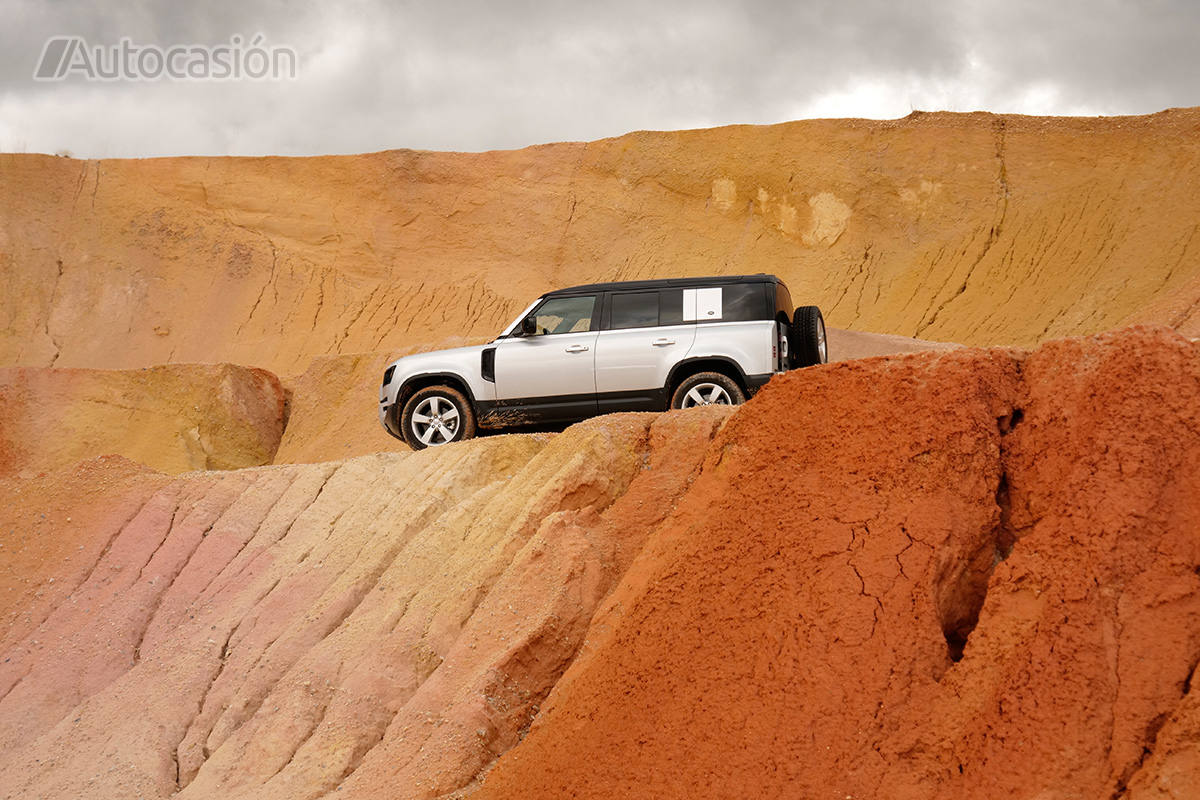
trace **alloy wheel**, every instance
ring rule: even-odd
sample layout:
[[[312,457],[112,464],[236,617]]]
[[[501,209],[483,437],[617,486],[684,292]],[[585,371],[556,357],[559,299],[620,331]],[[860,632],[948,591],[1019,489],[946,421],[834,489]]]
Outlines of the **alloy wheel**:
[[[433,395],[420,402],[412,413],[411,426],[414,434],[425,446],[438,446],[452,441],[459,430],[460,420],[459,411],[447,397]]]

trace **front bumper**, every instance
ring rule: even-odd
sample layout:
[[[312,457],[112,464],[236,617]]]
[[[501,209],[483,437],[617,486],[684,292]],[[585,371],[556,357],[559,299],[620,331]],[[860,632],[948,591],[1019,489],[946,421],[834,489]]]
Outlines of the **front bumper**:
[[[379,391],[379,403],[378,410],[379,422],[389,434],[397,438],[401,438],[396,428],[398,424],[392,411],[395,401],[391,391],[391,385],[395,370],[395,365],[391,365],[385,371]]]
[[[387,433],[395,438],[403,440],[398,428],[398,422],[395,414],[391,413],[394,405],[385,401],[380,403],[379,410],[379,419],[381,426],[385,429]]]

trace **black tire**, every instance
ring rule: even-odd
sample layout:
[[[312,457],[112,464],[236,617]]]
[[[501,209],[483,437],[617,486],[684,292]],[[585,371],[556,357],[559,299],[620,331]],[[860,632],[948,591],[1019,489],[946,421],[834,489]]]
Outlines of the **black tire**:
[[[789,333],[789,358],[792,368],[798,368],[828,363],[828,351],[825,326],[821,312],[817,306],[803,306],[795,310]]]
[[[470,402],[456,389],[443,385],[436,385],[417,390],[404,404],[400,417],[400,429],[404,440],[414,451],[473,438],[476,431],[476,421]]]
[[[736,382],[724,374],[713,372],[701,372],[686,378],[675,390],[671,399],[671,408],[675,409],[714,404],[740,405],[745,402],[745,394]]]

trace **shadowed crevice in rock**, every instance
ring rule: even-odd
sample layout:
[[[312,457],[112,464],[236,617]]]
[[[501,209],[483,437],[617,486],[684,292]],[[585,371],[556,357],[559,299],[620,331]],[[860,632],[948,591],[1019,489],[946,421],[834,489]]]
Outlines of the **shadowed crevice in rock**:
[[[996,566],[1010,556],[1019,536],[1012,526],[1010,489],[1007,471],[1002,467],[1006,462],[1005,437],[1012,433],[1023,419],[1023,409],[1015,408],[997,419],[998,439],[1002,469],[999,475],[995,492],[997,518],[994,530],[990,564],[986,564],[987,555],[986,548],[980,555],[985,564],[967,564],[957,584],[946,591],[947,599],[941,606],[942,631],[945,638],[950,659],[956,663],[962,660],[968,640],[978,623],[980,613],[984,605],[991,576]]]
[[[990,566],[985,552],[979,553],[980,563],[966,565],[958,584],[948,592],[949,600],[942,607],[942,627],[950,660],[956,663],[962,660],[968,640],[978,623],[980,613],[986,600],[989,583],[996,566],[1010,556],[1020,533],[1013,528],[1011,491],[1009,486],[1007,441],[1024,419],[1024,410],[1015,405],[996,418],[997,435],[995,442],[999,450],[1000,470],[996,484],[995,501],[997,516],[992,537],[993,541]],[[1016,380],[1012,402],[1016,403],[1023,395],[1022,354],[1012,353]]]

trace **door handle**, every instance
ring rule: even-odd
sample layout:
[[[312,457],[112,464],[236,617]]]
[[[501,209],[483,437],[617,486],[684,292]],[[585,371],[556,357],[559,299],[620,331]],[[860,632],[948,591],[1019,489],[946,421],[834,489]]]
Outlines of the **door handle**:
[[[589,350],[588,346],[579,344],[575,344],[566,348],[565,352],[571,353],[575,353],[582,352]]]
[[[652,346],[659,347],[674,345],[676,341],[664,338],[660,338],[652,341]]]

